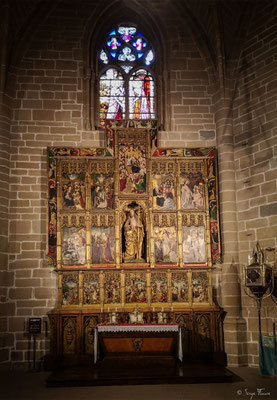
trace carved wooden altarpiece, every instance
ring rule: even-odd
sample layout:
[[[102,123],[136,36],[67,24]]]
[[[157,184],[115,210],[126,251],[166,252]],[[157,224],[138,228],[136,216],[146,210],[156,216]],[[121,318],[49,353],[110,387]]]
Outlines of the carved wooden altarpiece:
[[[50,315],[57,354],[93,354],[93,327],[98,323],[107,321],[109,312],[116,311],[119,316],[119,322],[128,322],[128,313],[136,308],[144,313],[145,322],[155,322],[159,311],[167,312],[167,321],[177,322],[184,327],[184,335],[190,332],[190,346],[187,341],[184,347],[192,346],[194,350],[208,348],[210,352],[222,350],[220,310],[215,306],[212,296],[212,274],[213,264],[220,261],[221,256],[218,211],[218,189],[215,148],[158,148],[158,133],[156,120],[106,120],[105,148],[48,148],[48,234],[47,251],[50,262],[59,275],[59,289],[58,307]]]

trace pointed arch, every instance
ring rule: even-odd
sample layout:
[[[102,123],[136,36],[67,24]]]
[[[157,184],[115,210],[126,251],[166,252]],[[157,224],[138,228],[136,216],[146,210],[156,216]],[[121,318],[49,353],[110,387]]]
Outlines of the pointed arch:
[[[165,50],[164,39],[160,28],[162,23],[159,24],[158,18],[154,18],[147,10],[140,5],[132,4],[125,6],[116,0],[108,6],[100,11],[96,19],[94,14],[91,16],[85,29],[83,38],[84,42],[84,110],[85,126],[87,129],[98,128],[98,121],[97,108],[99,109],[97,102],[98,84],[98,80],[100,75],[99,64],[98,62],[101,50],[99,43],[103,43],[106,39],[108,33],[112,31],[117,24],[124,22],[130,22],[141,27],[145,36],[152,45],[158,60],[151,69],[151,76],[158,82],[156,96],[157,100],[156,113],[160,124],[164,124],[167,106],[166,97],[167,77],[165,57]],[[148,70],[146,65],[144,69]]]

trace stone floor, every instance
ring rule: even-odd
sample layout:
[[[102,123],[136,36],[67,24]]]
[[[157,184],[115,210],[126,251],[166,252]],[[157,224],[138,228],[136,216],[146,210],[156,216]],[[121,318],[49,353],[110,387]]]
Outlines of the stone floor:
[[[200,399],[209,400],[209,399],[216,400],[277,400],[277,378],[265,377],[260,376],[258,369],[250,368],[229,368],[236,376],[234,383],[188,384],[168,385],[114,386],[80,387],[56,388],[46,388],[45,381],[49,373],[43,372],[37,372],[33,373],[14,371],[0,373],[0,399],[3,400],[196,400]]]

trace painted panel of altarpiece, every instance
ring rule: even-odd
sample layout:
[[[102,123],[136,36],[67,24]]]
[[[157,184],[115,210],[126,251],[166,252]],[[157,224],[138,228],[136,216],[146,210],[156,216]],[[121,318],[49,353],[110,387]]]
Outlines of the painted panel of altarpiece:
[[[90,272],[85,274],[84,278],[83,293],[83,303],[87,305],[92,304],[99,304],[100,302],[100,289],[99,272]]]
[[[121,303],[121,280],[120,273],[118,272],[108,272],[104,274],[104,303],[109,304],[116,304]]]
[[[113,263],[115,259],[114,254],[115,247],[114,234],[114,227],[98,227],[94,226],[91,231],[92,245],[92,263],[95,264]]]
[[[151,302],[154,303],[163,303],[168,301],[168,281],[167,274],[165,273],[152,273],[151,276]]]
[[[147,172],[146,167],[146,136],[144,132],[139,136],[136,132],[124,131],[119,134],[119,182],[120,192],[125,195],[132,194],[142,194],[146,193],[147,186],[146,185],[147,178],[146,176]]]
[[[196,263],[206,263],[206,249],[205,230],[205,226],[183,226],[183,247],[182,245],[183,253],[183,264]]]
[[[95,306],[112,306],[119,307],[124,304],[128,306],[135,303],[148,304],[148,301],[156,307],[159,303],[169,305],[174,303],[199,304],[209,304],[211,300],[209,289],[209,283],[211,275],[211,270],[197,269],[198,270],[176,269],[168,269],[167,267],[166,271],[162,269],[152,269],[147,271],[113,270],[105,271],[93,270],[78,272],[64,272],[60,274],[60,283],[62,290],[61,305],[65,308],[72,306],[77,306],[81,304],[95,308]]]
[[[147,288],[146,276],[142,271],[141,273],[137,272],[127,272],[125,278],[125,302],[128,303],[146,303],[147,301]]]
[[[112,161],[106,162],[101,162],[91,161],[90,164],[91,193],[91,207],[99,210],[104,209],[113,209],[114,205],[114,164]]]
[[[65,273],[67,274],[63,274],[62,281],[62,304],[65,305],[78,305],[79,303],[79,280],[78,273]]]
[[[76,265],[84,265],[86,262],[86,232],[85,228],[79,227],[62,227],[62,261],[63,265],[69,265],[67,266]]]
[[[142,146],[135,145],[131,145],[126,147],[121,148],[120,153],[120,162],[119,166],[120,178],[120,191],[127,194],[142,193],[146,193],[146,164],[145,151]]]
[[[220,260],[220,246],[216,154],[214,148],[184,149],[158,149],[157,144],[157,124],[148,120],[143,121],[109,120],[106,124],[106,148],[49,148],[48,181],[48,254],[53,265],[63,277],[60,283],[59,304],[64,308],[85,306],[94,310],[101,309],[126,307],[131,309],[136,304],[147,307],[151,305],[169,307],[173,305],[202,307],[211,304],[211,265]],[[69,280],[71,273],[79,276]]]
[[[86,201],[86,188],[85,184],[86,164],[83,162],[70,162],[72,163],[65,162],[61,162],[61,175],[62,197],[62,207],[65,209],[80,211],[85,209]]]
[[[155,260],[156,263],[170,263],[174,264],[177,263],[177,244],[176,227],[154,227],[154,238]]]
[[[176,194],[174,173],[175,171],[175,163],[171,162],[164,163],[152,162],[152,179],[153,201],[153,209],[171,210],[176,208]]]
[[[204,180],[201,172],[197,172],[195,173],[192,172],[188,173],[181,173],[180,181],[181,193],[181,207],[184,209],[204,209],[204,199],[205,191]]]
[[[178,261],[177,228],[176,225],[177,224],[176,217],[176,213],[156,213],[154,215],[153,222],[154,226],[153,231],[154,235],[154,254],[156,263],[169,264],[176,264]]]
[[[192,274],[192,290],[193,302],[195,303],[208,302],[209,297],[208,288],[209,283],[207,271],[193,271]]]
[[[186,304],[189,300],[189,291],[188,276],[187,271],[183,271],[181,272],[172,272],[171,278],[171,282],[172,288],[171,287],[172,295],[172,303],[180,303],[185,302]]]

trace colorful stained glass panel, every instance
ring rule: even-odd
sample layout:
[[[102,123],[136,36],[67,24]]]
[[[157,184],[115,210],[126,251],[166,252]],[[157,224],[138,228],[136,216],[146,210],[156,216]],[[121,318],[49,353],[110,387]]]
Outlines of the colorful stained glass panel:
[[[140,69],[133,74],[130,79],[129,86],[129,115],[130,119],[146,119],[155,117],[154,108],[154,84],[153,79],[150,73],[146,70]]]
[[[118,58],[119,61],[128,61],[132,62],[136,60],[136,56],[134,55],[129,47],[125,47],[119,55]]]
[[[108,118],[109,119],[120,119],[125,118],[125,83],[121,74],[114,68],[109,68],[100,78],[100,119]]]
[[[121,66],[124,71],[128,74],[133,68],[133,66],[128,66],[124,65],[122,66]]]
[[[132,43],[135,48],[139,51],[140,51],[147,46],[147,43],[143,41],[143,39],[142,38],[138,38],[135,42]]]
[[[118,33],[122,35],[122,39],[126,42],[128,43],[131,39],[132,37],[136,32],[136,28],[134,27],[119,27],[118,29]]]
[[[154,58],[154,55],[152,50],[150,50],[146,56],[145,60],[145,64],[148,65],[150,65],[152,62]]]
[[[101,61],[105,64],[108,64],[108,57],[105,51],[103,50],[102,49],[100,53],[100,57]]]
[[[108,42],[107,40],[107,44],[111,49],[115,50],[122,45],[121,44],[114,36],[113,38],[111,38]]]

